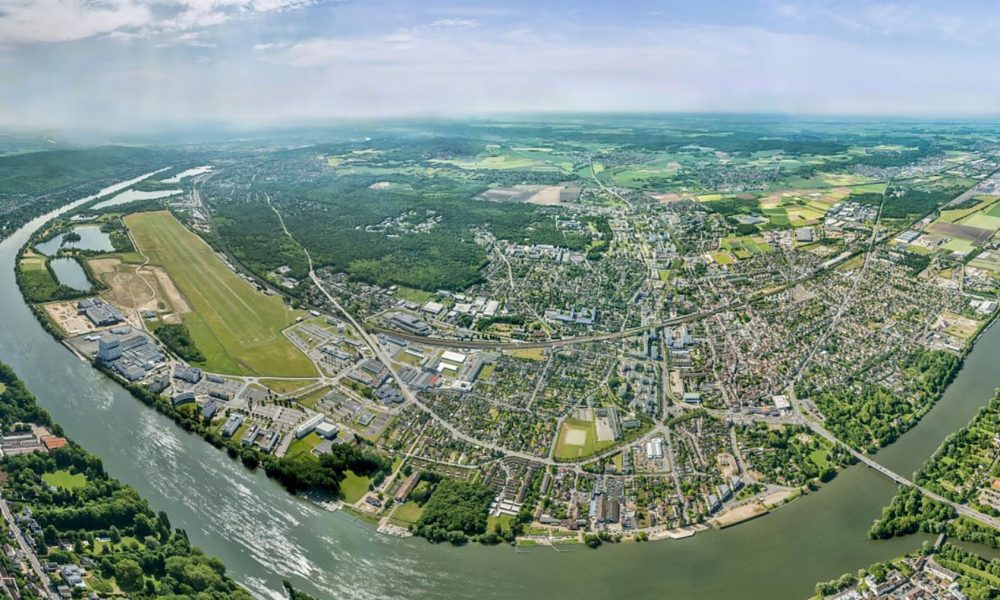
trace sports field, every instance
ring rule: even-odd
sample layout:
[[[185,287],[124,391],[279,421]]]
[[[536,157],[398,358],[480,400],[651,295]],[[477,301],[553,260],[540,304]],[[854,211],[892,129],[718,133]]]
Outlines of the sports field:
[[[597,440],[596,423],[592,420],[588,421],[576,419],[565,419],[560,429],[554,455],[555,459],[573,459],[585,457],[595,453],[613,444],[613,441],[601,442]]]
[[[182,316],[198,348],[206,358],[202,366],[208,371],[241,375],[311,376],[316,374],[313,364],[280,332],[302,314],[286,307],[280,298],[265,296],[230,270],[205,242],[182,226],[168,211],[129,214],[125,219],[142,253],[149,257],[150,263],[165,269],[192,310]]]

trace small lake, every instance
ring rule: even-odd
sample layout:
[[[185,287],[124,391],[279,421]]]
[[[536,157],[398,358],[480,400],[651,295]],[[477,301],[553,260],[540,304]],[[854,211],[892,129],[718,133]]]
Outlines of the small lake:
[[[164,183],[179,183],[182,179],[202,174],[211,171],[213,167],[205,165],[207,166],[202,166],[188,169],[166,179],[160,180]]]
[[[80,291],[90,291],[92,286],[81,264],[74,258],[58,258],[50,260],[50,265],[59,283]]]
[[[101,231],[99,225],[84,225],[75,227],[71,230],[82,238],[76,242],[64,241],[65,234],[60,234],[51,239],[36,245],[35,248],[41,253],[47,256],[53,256],[62,248],[73,248],[77,249],[110,252],[115,250],[108,234]]]
[[[139,190],[130,189],[115,196],[110,199],[98,203],[91,207],[94,210],[100,210],[106,208],[125,204],[136,201],[165,198],[182,193],[181,189],[171,190],[139,191]]]

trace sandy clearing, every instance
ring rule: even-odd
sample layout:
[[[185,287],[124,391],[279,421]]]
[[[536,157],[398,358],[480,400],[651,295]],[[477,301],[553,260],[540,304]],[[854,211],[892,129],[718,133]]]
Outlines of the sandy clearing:
[[[530,204],[548,206],[558,205],[563,187],[561,186],[548,186],[531,195],[525,202]]]
[[[726,511],[718,516],[713,520],[719,528],[725,528],[766,514],[768,511],[766,507],[760,503],[756,502],[752,502]]]

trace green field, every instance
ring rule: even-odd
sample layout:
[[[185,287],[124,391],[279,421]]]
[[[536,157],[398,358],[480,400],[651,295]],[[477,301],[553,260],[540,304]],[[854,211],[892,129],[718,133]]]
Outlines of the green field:
[[[322,437],[313,432],[306,435],[300,439],[294,440],[289,446],[285,456],[288,458],[293,458],[297,456],[302,456],[316,458],[312,455],[311,451],[323,441]],[[236,434],[234,434],[233,439],[237,439],[243,432],[238,430]]]
[[[341,492],[346,502],[353,504],[362,498],[369,490],[369,486],[372,482],[372,478],[357,476],[353,471],[347,470],[345,479],[341,483]]]
[[[975,246],[970,242],[960,239],[952,239],[940,247],[953,252],[957,252],[963,254],[968,254],[974,250],[975,250]]]
[[[83,473],[72,474],[66,470],[58,470],[53,472],[44,473],[41,478],[45,483],[51,486],[67,490],[72,490],[85,487],[87,483],[87,478]]]
[[[324,397],[331,389],[329,386],[324,386],[312,391],[305,395],[298,398],[296,401],[300,404],[308,408],[314,408],[318,401]]]
[[[422,507],[412,501],[408,501],[403,504],[398,506],[393,513],[391,520],[398,525],[405,526],[417,523],[423,511]]]
[[[140,249],[150,260],[151,264],[162,266],[169,274],[193,311],[182,316],[198,348],[206,358],[201,366],[210,371],[241,375],[310,376],[316,375],[314,365],[280,332],[294,322],[299,313],[286,307],[282,299],[263,295],[227,267],[205,242],[182,226],[168,211],[129,214],[125,219]]]
[[[266,387],[278,394],[284,394],[298,390],[315,383],[315,380],[293,379],[262,379],[258,381]]]
[[[711,259],[718,264],[723,266],[732,264],[736,262],[736,258],[732,256],[729,252],[711,252]]]
[[[742,259],[758,254],[771,252],[773,250],[769,244],[761,237],[757,236],[745,236],[739,237],[733,236],[720,239],[720,248],[731,251],[738,258]]]
[[[1000,217],[994,216],[981,212],[981,213],[974,214],[964,219],[959,223],[962,225],[992,230],[994,232],[1000,229]]]
[[[772,225],[779,226],[786,226],[790,225],[790,220],[784,208],[765,208],[761,210],[769,220]]]
[[[613,442],[597,442],[596,422],[573,419],[566,419],[560,429],[554,455],[555,459],[573,459],[582,458],[593,454],[613,444]]]

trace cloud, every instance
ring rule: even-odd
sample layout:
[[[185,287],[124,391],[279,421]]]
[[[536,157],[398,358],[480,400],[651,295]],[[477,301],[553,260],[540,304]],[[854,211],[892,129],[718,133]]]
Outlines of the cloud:
[[[275,43],[260,43],[253,45],[253,50],[258,51],[264,51],[278,49],[286,47],[289,45],[287,42],[279,42]]]
[[[163,0],[146,4],[131,0],[0,0],[0,45],[42,42],[67,42],[103,35],[116,40],[127,41],[168,33],[187,32],[258,14],[293,10],[316,4],[321,0]],[[197,41],[190,45],[205,45],[205,42]]]
[[[425,27],[427,29],[468,29],[480,26],[479,22],[473,19],[448,18],[434,21]]]
[[[28,42],[60,42],[71,41],[130,28],[142,27],[152,21],[152,14],[147,7],[128,0],[110,0],[99,2],[84,0],[0,0],[0,43],[5,44]]]

